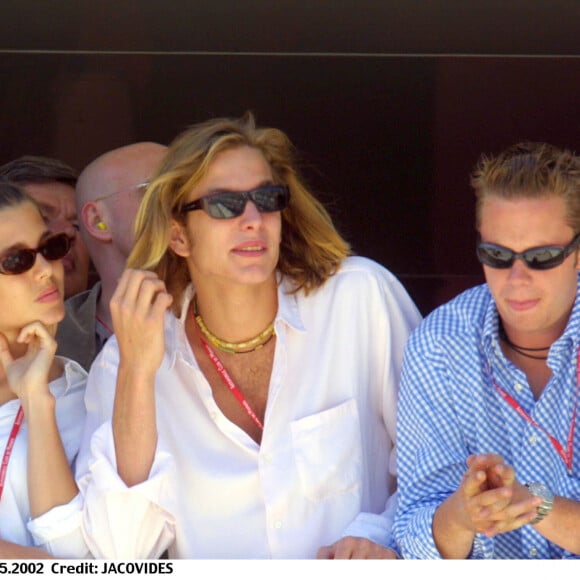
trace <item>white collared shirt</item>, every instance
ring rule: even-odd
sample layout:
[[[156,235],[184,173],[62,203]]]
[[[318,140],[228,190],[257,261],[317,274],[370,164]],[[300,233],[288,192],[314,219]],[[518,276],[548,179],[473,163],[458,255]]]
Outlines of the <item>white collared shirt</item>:
[[[37,546],[45,549],[57,557],[82,556],[87,555],[87,548],[82,537],[81,524],[82,502],[80,493],[66,505],[57,506],[32,521],[30,515],[27,481],[27,454],[28,426],[25,418],[14,443],[6,474],[5,485],[0,503],[0,539],[26,546]],[[55,413],[60,435],[69,464],[73,465],[79,448],[84,426],[85,412],[83,400],[87,374],[77,363],[68,359],[62,359],[65,363],[63,375],[48,384],[56,402]],[[0,453],[4,453],[20,403],[18,399],[13,399],[0,406]]]
[[[128,489],[117,475],[111,421],[119,352],[115,336],[108,342],[91,369],[87,389],[87,430],[79,457],[77,477],[85,498],[85,528],[91,548],[97,557],[136,558],[159,556],[168,547],[170,558],[314,558],[319,547],[333,543],[345,535],[365,536],[384,545],[393,545],[391,529],[395,506],[395,425],[397,390],[404,343],[421,316],[397,279],[377,263],[363,258],[348,258],[337,273],[312,294],[288,294],[289,285],[283,280],[279,289],[279,308],[275,322],[277,338],[261,446],[223,415],[187,341],[184,325],[192,290],[188,294],[179,320],[169,312],[166,318],[166,354],[156,377],[157,449],[149,480]]]

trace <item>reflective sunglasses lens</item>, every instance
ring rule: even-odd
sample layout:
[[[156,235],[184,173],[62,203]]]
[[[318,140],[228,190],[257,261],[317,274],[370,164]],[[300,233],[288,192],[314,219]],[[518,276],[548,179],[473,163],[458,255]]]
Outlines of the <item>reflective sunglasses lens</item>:
[[[23,249],[14,252],[1,259],[0,266],[5,274],[17,275],[25,272],[31,269],[34,263],[36,255],[35,251]]]
[[[496,246],[488,244],[480,244],[477,248],[477,255],[481,263],[496,269],[506,269],[512,266],[514,259],[514,253],[509,250]]]
[[[563,262],[564,257],[564,253],[562,249],[555,247],[546,247],[527,251],[523,253],[523,258],[527,266],[532,269],[543,270],[550,269],[559,265]]]
[[[288,204],[288,191],[286,187],[282,186],[273,186],[256,189],[250,192],[227,192],[217,194],[202,200],[202,206],[211,217],[218,219],[227,219],[240,216],[244,211],[247,201],[250,200],[255,204],[259,212],[264,213],[276,212],[286,208]]]
[[[510,268],[513,264],[514,260],[521,257],[528,268],[536,270],[545,270],[553,268],[560,265],[563,261],[565,257],[565,253],[562,248],[549,246],[533,249],[526,251],[521,254],[516,254],[511,250],[490,244],[480,244],[477,248],[477,254],[480,262],[490,267],[498,269],[503,269]]]
[[[285,187],[270,187],[256,190],[252,193],[251,198],[260,212],[266,213],[280,211],[286,208],[288,204],[288,195]]]
[[[227,219],[237,217],[243,213],[246,203],[246,197],[237,193],[220,193],[212,196],[204,200],[205,204],[204,208],[210,216],[216,219]]]
[[[53,261],[61,259],[66,255],[70,248],[70,238],[65,234],[60,235],[48,239],[38,250],[45,259]]]

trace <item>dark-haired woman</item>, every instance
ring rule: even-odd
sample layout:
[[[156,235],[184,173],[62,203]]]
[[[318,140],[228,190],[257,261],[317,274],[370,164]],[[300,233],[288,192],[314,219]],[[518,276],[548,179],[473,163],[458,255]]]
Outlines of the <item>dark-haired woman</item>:
[[[35,202],[14,185],[7,182],[0,182],[0,328],[0,451],[2,458],[0,469],[0,558],[39,557],[50,554],[61,558],[87,555],[81,532],[81,499],[70,467],[78,451],[85,417],[83,398],[87,375],[77,363],[55,356],[56,346],[54,335],[57,324],[64,316],[63,294],[64,278],[62,259],[71,245],[66,234],[50,234]]]

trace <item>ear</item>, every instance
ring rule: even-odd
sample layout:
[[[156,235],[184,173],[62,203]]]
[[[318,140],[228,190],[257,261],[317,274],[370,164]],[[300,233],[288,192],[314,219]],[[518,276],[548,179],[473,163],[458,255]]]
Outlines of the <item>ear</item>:
[[[102,216],[98,205],[94,202],[90,201],[83,206],[81,212],[81,218],[86,229],[90,236],[103,242],[107,242],[112,240],[111,234]]]
[[[188,257],[190,254],[191,245],[184,225],[181,224],[175,220],[172,220],[170,232],[169,246],[173,251],[177,255],[184,258]]]

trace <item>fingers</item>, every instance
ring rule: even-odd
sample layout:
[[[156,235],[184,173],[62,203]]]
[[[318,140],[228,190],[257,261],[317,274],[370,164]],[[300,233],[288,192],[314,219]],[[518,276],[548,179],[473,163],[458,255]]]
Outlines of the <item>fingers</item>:
[[[514,517],[505,517],[491,525],[480,532],[488,537],[492,537],[499,534],[509,532],[528,524],[536,517],[537,513],[535,509],[532,511],[528,511]]]
[[[503,458],[496,454],[471,455],[467,460],[468,468],[464,475],[458,491],[461,495],[464,511],[467,518],[468,526],[471,531],[477,533],[483,533],[493,525],[497,514],[506,509],[511,500],[513,492],[509,486],[494,487],[489,478],[490,472],[499,481],[495,471],[499,466],[503,466]],[[502,468],[497,473],[502,474]]]
[[[473,467],[470,467],[466,473],[464,474],[460,488],[464,498],[470,498],[476,496],[484,491],[486,480],[486,473],[482,470],[477,470]]]
[[[511,501],[512,493],[509,488],[502,488],[498,490],[487,491],[472,499],[468,502],[466,508],[472,523],[472,530],[478,533],[484,533],[490,529],[496,522],[506,518],[505,511],[508,507]]]
[[[127,328],[136,330],[141,327],[141,332],[145,332],[153,327],[158,331],[163,324],[165,311],[169,308],[172,302],[172,297],[166,290],[165,284],[153,272],[134,270],[128,270],[123,273],[118,286],[110,302],[111,313],[115,333],[119,337]]]
[[[114,293],[111,304],[118,308],[125,304],[138,305],[145,309],[153,303],[157,297],[161,297],[165,304],[171,303],[172,297],[167,291],[164,283],[154,272],[139,270],[125,270]]]
[[[167,291],[164,283],[154,272],[139,270],[126,270],[121,277],[110,303],[111,313],[115,333],[119,346],[122,363],[139,367],[145,372],[154,372],[161,362],[164,350],[164,323],[165,313],[172,303],[172,297]]]
[[[319,549],[317,555],[317,559],[396,559],[397,557],[394,551],[379,545],[365,538],[349,537],[345,537],[330,546],[326,546]]]
[[[147,271],[135,270],[126,270],[122,276],[111,300],[111,312],[114,318],[116,313],[118,319],[124,315],[145,317],[149,314],[158,315],[169,307],[172,301],[172,297],[166,290],[164,282],[159,279],[155,273]]]
[[[486,536],[491,537],[500,533],[508,532],[527,524],[535,518],[537,514],[537,508],[541,502],[540,498],[533,497],[517,502],[513,502],[504,509],[496,512],[490,517],[490,524],[482,531]]]
[[[20,330],[16,338],[16,343],[25,345],[25,349],[19,349],[13,345],[14,354],[10,351],[6,338],[3,336],[0,342],[0,359],[4,368],[8,384],[13,393],[21,400],[27,415],[31,405],[38,403],[43,404],[47,399],[45,395],[49,394],[48,379],[51,367],[53,363],[57,345],[53,337],[46,327],[38,320],[27,325]]]
[[[320,548],[317,552],[317,559],[333,559],[334,557],[334,545],[330,546],[325,546]]]
[[[160,291],[165,289],[164,283],[160,280],[154,272],[139,270],[126,270],[123,273],[114,295],[122,304],[123,300],[129,302],[137,302],[139,297],[151,299],[156,286]]]
[[[55,353],[57,348],[57,343],[46,327],[40,321],[35,321],[23,327],[19,333],[16,340],[21,344],[25,344],[49,351],[50,352]]]
[[[511,466],[505,464],[503,457],[497,454],[483,454],[481,455],[472,455],[467,458],[468,472],[472,473],[478,471],[484,472],[485,478],[485,484],[482,489],[490,489],[502,487],[509,487],[515,482],[515,472]]]
[[[486,473],[488,482],[491,488],[510,487],[515,483],[515,472],[513,468],[503,463],[494,465],[488,469]]]
[[[494,468],[496,466],[504,464],[504,460],[502,456],[495,454],[490,453],[488,454],[474,455],[470,455],[467,459],[467,464],[469,469],[487,471]]]
[[[521,486],[517,483],[514,468],[506,464],[501,456],[496,454],[471,455],[467,461],[468,468],[464,476],[459,491],[463,494],[464,508],[471,522],[475,532],[491,536],[513,530],[525,525],[535,517],[536,507],[540,502],[526,494],[522,494],[520,490]]]

